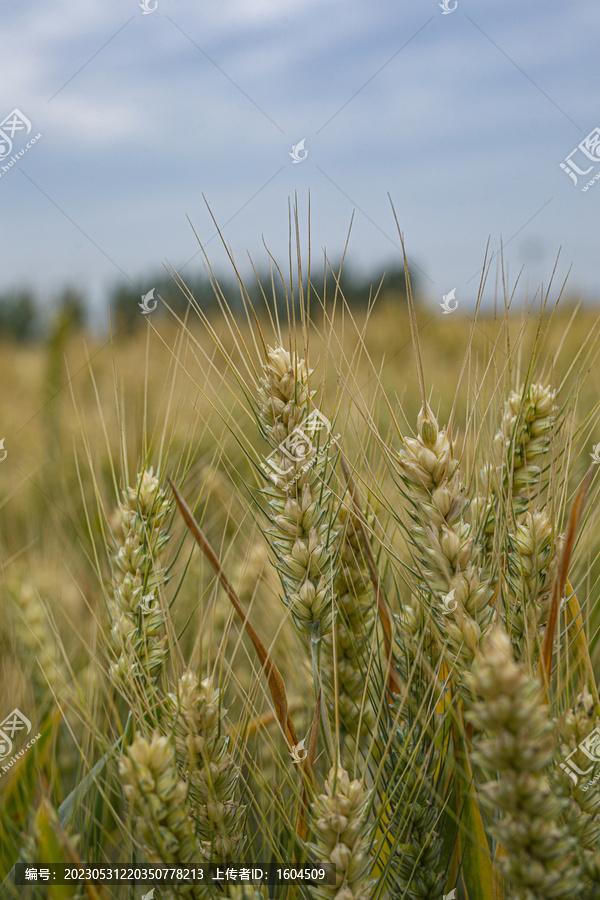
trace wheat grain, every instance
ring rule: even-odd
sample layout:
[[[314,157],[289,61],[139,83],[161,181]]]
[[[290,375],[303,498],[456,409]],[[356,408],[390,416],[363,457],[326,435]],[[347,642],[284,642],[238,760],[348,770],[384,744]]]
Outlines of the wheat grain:
[[[57,637],[49,623],[48,614],[40,597],[31,582],[23,577],[13,578],[11,594],[13,601],[19,612],[16,622],[17,638],[27,660],[33,661],[39,658],[41,664],[32,663],[31,668],[31,676],[37,692],[41,697],[46,694],[49,686],[53,693],[58,693],[65,683],[65,673],[62,668],[57,643]]]
[[[553,427],[557,408],[555,404],[556,392],[549,387],[535,382],[516,391],[511,391],[505,404],[505,408],[500,427],[494,439],[495,448],[504,460],[502,471],[504,486],[510,486],[514,500],[519,500],[515,511],[524,511],[529,490],[539,482],[544,455],[548,449],[550,441],[550,433]]]
[[[320,862],[333,864],[336,868],[336,885],[317,887],[312,894],[322,900],[370,900],[372,886],[367,877],[371,863],[368,855],[369,831],[366,818],[370,795],[359,780],[350,781],[347,771],[338,766],[331,769],[325,785],[325,792],[317,797],[312,810],[312,817],[315,833],[313,848]]]
[[[391,881],[390,894],[391,900],[438,900],[444,877],[441,865],[441,846],[436,828],[440,815],[432,773],[438,761],[438,753],[417,723],[412,728],[402,724],[395,727],[389,750],[384,762],[386,819],[383,823],[392,852],[389,865]]]
[[[539,487],[544,458],[550,447],[550,435],[556,423],[556,392],[546,384],[532,383],[510,393],[505,403],[500,426],[493,440],[491,456],[496,459],[487,459],[480,476],[487,493],[480,493],[473,503],[472,511],[477,520],[482,538],[482,551],[485,556],[490,577],[495,577],[497,570],[496,561],[491,558],[495,531],[502,534],[507,517],[509,527],[513,527],[516,517],[527,511],[532,498]]]

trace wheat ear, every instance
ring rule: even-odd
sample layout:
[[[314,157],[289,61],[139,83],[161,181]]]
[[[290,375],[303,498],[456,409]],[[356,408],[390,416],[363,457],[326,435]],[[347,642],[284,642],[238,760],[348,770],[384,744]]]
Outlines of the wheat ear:
[[[124,491],[117,515],[122,534],[114,560],[116,567],[112,593],[109,599],[109,610],[112,623],[111,634],[119,655],[109,668],[110,677],[135,707],[136,703],[135,690],[141,690],[147,698],[151,697],[153,683],[164,665],[167,656],[166,637],[160,637],[165,621],[158,600],[158,592],[168,579],[160,561],[160,552],[170,537],[164,523],[172,505],[151,468],[139,474],[135,488],[129,487]]]
[[[179,680],[177,694],[168,694],[169,710],[173,723],[178,765],[188,787],[188,807],[195,824],[196,835],[201,843],[203,860],[218,863],[233,860],[241,853],[244,843],[240,820],[243,808],[235,799],[239,770],[228,750],[229,740],[225,723],[225,711],[219,705],[220,694],[209,677],[199,684],[198,678],[187,669]]]
[[[372,893],[372,884],[367,878],[371,862],[368,853],[370,830],[367,823],[367,813],[371,792],[365,789],[359,780],[350,781],[348,774],[343,768],[334,766],[330,771],[325,787],[325,792],[317,797],[312,809],[312,819],[315,835],[312,847],[320,862],[333,864],[336,869],[336,885],[321,886],[313,890],[313,896],[319,900],[370,900]]]
[[[338,602],[338,616],[335,623],[336,633],[335,647],[338,682],[338,698],[342,731],[347,736],[348,754],[353,753],[353,742],[372,733],[375,723],[375,712],[369,697],[365,695],[365,673],[368,668],[376,619],[369,569],[364,557],[357,516],[347,500],[339,508],[339,521],[343,529],[339,573],[335,583],[335,591]],[[334,684],[333,634],[328,634],[324,640],[324,669],[330,683]],[[360,729],[357,724],[360,716]]]
[[[555,727],[549,719],[538,679],[531,679],[514,660],[510,639],[502,627],[498,624],[482,647],[481,655],[474,666],[472,685],[479,698],[469,712],[469,720],[484,736],[477,742],[472,759],[493,777],[479,788],[481,803],[501,813],[491,829],[507,853],[497,861],[503,875],[522,892],[517,895],[532,900],[545,900],[575,896],[581,872],[577,862],[575,850],[576,840],[560,820],[569,802],[553,792],[544,771],[555,759]]]
[[[507,622],[515,650],[519,658],[526,657],[533,668],[538,663],[543,638],[542,630],[547,621],[551,600],[552,586],[558,570],[558,563],[562,541],[556,536],[552,521],[545,510],[533,510],[525,513],[515,530],[507,533],[506,583],[508,588],[505,592]]]
[[[464,515],[467,504],[466,489],[460,482],[459,461],[455,456],[451,438],[445,429],[440,430],[437,421],[428,406],[424,404],[417,418],[417,438],[404,438],[398,457],[400,473],[404,483],[412,524],[408,531],[417,573],[417,578],[412,602],[404,607],[400,618],[408,633],[415,635],[425,628],[432,633],[439,649],[449,646],[458,679],[458,687],[463,691],[463,678],[493,618],[493,593],[489,583],[481,579],[476,559],[477,547]],[[437,624],[440,610],[448,614],[442,619],[443,629]]]
[[[138,734],[119,762],[119,772],[123,783],[125,795],[130,805],[136,826],[137,833],[149,860],[156,864],[187,864],[197,862],[201,857],[201,849],[195,836],[192,822],[186,810],[188,786],[178,775],[174,746],[168,737],[154,733],[150,741]],[[195,899],[212,896],[204,886],[193,885],[180,888],[185,895]]]
[[[335,543],[336,535],[328,518],[330,513],[329,457],[310,442],[302,456],[286,453],[286,441],[293,437],[293,431],[307,419],[313,394],[309,388],[310,372],[305,361],[280,346],[269,349],[260,390],[260,417],[268,439],[274,448],[269,457],[272,465],[270,476],[271,485],[265,491],[272,517],[273,527],[269,532],[276,555],[276,563],[284,588],[285,600],[300,632],[321,637],[332,629],[332,587],[337,573]]]

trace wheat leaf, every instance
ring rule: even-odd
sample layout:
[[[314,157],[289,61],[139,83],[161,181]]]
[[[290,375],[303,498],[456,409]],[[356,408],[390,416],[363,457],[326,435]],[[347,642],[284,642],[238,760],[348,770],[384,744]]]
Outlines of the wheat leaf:
[[[474,786],[472,768],[466,747],[463,742],[457,779],[457,812],[459,823],[459,833],[455,852],[460,853],[460,870],[466,900],[492,900],[492,865],[490,852],[479,805]]]
[[[574,653],[578,670],[582,672],[587,687],[595,701],[596,707],[600,708],[600,702],[592,665],[579,602],[575,592],[567,577],[566,584],[568,595],[565,610],[567,633],[573,624],[575,631],[574,636],[570,642],[570,646]]]
[[[539,674],[547,696],[550,682],[554,640],[559,608],[567,579],[567,575],[578,526],[588,488],[590,483],[593,471],[592,465],[587,473],[577,494],[571,510],[563,547],[560,558],[558,571],[554,583],[551,602],[539,664]]]

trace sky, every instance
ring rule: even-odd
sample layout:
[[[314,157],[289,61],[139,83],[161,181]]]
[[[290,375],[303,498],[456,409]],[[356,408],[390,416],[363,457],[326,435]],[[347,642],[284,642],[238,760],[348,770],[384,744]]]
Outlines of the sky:
[[[446,0],[446,13],[439,2],[275,0],[202,1],[146,0],[146,12],[137,0],[37,0],[4,5],[1,18],[0,93],[0,196],[0,292],[28,285],[48,305],[67,284],[88,296],[97,322],[106,322],[109,291],[119,282],[151,285],[166,264],[191,277],[204,270],[198,238],[217,273],[232,271],[211,216],[243,273],[249,271],[248,255],[260,268],[268,264],[267,248],[282,265],[288,257],[289,205],[297,198],[303,253],[308,253],[308,203],[313,266],[341,256],[354,212],[346,262],[363,275],[400,265],[402,257],[391,197],[418,287],[434,302],[452,289],[465,310],[473,309],[487,240],[494,258],[485,302],[492,300],[501,245],[509,282],[523,269],[517,292],[518,302],[532,299],[541,284],[547,286],[560,250],[551,296],[555,298],[569,270],[568,291],[590,302],[598,301],[598,209],[600,198],[600,149],[594,130],[600,125],[599,3],[501,0]]]

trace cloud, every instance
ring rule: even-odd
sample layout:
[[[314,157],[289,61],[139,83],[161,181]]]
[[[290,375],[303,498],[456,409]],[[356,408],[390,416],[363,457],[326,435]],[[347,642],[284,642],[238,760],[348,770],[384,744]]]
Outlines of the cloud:
[[[3,14],[3,53],[0,59],[0,112],[20,107],[44,138],[0,183],[4,212],[12,223],[5,247],[5,279],[48,278],[48,271],[32,273],[29,238],[33,218],[53,278],[67,277],[73,266],[72,239],[83,244],[90,281],[106,279],[115,269],[77,230],[77,225],[132,275],[180,249],[184,260],[194,245],[185,216],[190,213],[205,239],[215,232],[202,202],[202,192],[211,200],[224,231],[239,257],[247,246],[260,253],[263,231],[276,255],[287,254],[287,203],[297,190],[304,206],[311,190],[316,241],[342,245],[353,205],[358,205],[353,253],[363,268],[396,253],[387,191],[396,199],[412,252],[437,285],[466,280],[479,264],[487,235],[508,237],[525,228],[510,246],[509,255],[530,235],[550,254],[562,240],[579,278],[592,288],[596,278],[592,252],[594,189],[579,195],[558,164],[600,120],[595,88],[599,69],[594,27],[600,21],[600,7],[587,0],[568,8],[556,0],[524,4],[518,0],[495,0],[478,7],[460,0],[456,13],[442,17],[435,3],[398,5],[396,1],[318,3],[314,0],[190,4],[161,0],[156,13],[143,17],[136,0],[82,6],[75,0],[10,6]],[[287,152],[304,137],[309,157],[293,167]]]

